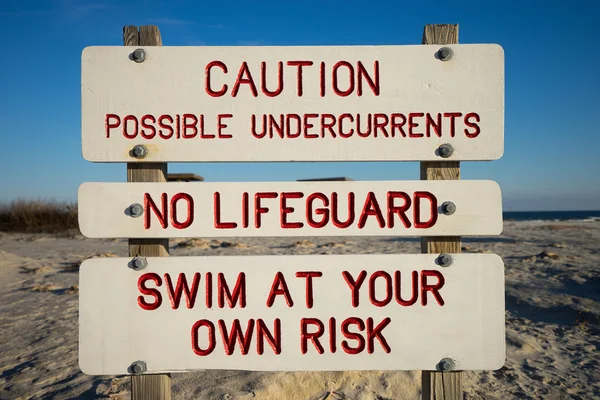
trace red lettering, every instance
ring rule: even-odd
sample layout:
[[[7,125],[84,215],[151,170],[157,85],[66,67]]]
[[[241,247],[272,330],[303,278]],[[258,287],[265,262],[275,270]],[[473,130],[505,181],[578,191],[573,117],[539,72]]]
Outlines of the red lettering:
[[[369,216],[376,216],[378,223],[381,228],[385,227],[385,220],[382,213],[377,201],[375,194],[373,192],[369,192],[364,206],[360,217],[358,223],[358,228],[361,229],[365,227],[366,221]]]
[[[184,139],[193,138],[197,135],[198,131],[197,125],[198,121],[197,117],[195,115],[191,114],[183,114],[183,121],[182,123],[183,127],[183,131],[182,136]],[[192,133],[188,135],[187,132],[188,129],[192,129]],[[189,119],[193,120],[190,122],[188,122],[188,118]]]
[[[313,193],[308,196],[307,201],[306,215],[308,224],[314,228],[321,228],[327,225],[329,221],[329,209],[327,208],[329,205],[329,201],[327,197],[322,193],[316,192],[318,193]],[[323,203],[324,207],[315,209],[314,212],[317,215],[323,215],[323,218],[318,222],[314,220],[313,215],[313,203],[315,199],[320,199]]]
[[[373,325],[373,318],[369,317],[367,320],[367,350],[370,355],[374,352],[374,339],[376,338],[379,340],[380,344],[386,353],[390,353],[391,349],[381,332],[391,321],[391,318],[387,317],[382,321],[374,328]]]
[[[332,221],[336,227],[344,229],[350,226],[354,222],[355,218],[354,203],[355,205],[355,196],[353,192],[348,192],[348,217],[345,222],[341,222],[338,217],[339,217],[338,208],[338,196],[336,192],[332,192],[332,205],[331,209]]]
[[[367,275],[367,271],[363,270],[359,274],[358,278],[356,281],[348,271],[343,271],[342,274],[351,291],[352,305],[355,308],[359,306],[359,290],[365,279]]]
[[[425,191],[420,192],[415,192],[413,201],[414,205],[414,227],[420,229],[425,228],[429,228],[435,225],[437,221],[438,216],[437,209],[437,199],[432,193]],[[421,199],[426,199],[430,201],[430,218],[428,221],[424,222],[421,221]]]
[[[249,224],[249,194],[245,191],[242,196],[242,227],[244,228],[248,228]]]
[[[469,138],[474,138],[478,136],[481,131],[481,130],[478,124],[476,124],[480,122],[480,118],[478,114],[476,113],[469,113],[465,115],[464,122],[467,127],[475,129],[473,130],[475,131],[471,132],[467,129],[464,130],[465,135]],[[474,119],[476,123],[471,122],[470,119],[472,118]]]
[[[365,325],[362,319],[355,317],[351,317],[343,321],[341,325],[342,335],[348,339],[355,340],[357,341],[357,347],[351,347],[347,341],[343,340],[341,345],[344,351],[348,354],[357,354],[363,351],[365,347],[365,341],[361,334],[349,331],[350,325],[356,325],[361,332],[365,329]]]
[[[297,94],[300,98],[303,94],[303,72],[302,68],[305,66],[312,66],[314,62],[310,61],[288,61],[287,64],[289,66],[297,66]]]
[[[358,85],[357,92],[358,96],[362,96],[363,92],[363,87],[362,83],[364,78],[367,82],[367,83],[375,95],[375,96],[379,96],[380,92],[379,73],[379,62],[374,60],[374,79],[369,75],[364,66],[359,60],[357,65],[358,73]]]
[[[210,272],[206,272],[205,275],[205,299],[206,307],[208,308],[212,308],[212,301],[213,297],[212,292],[212,273]]]
[[[163,193],[161,196],[162,209],[162,213],[161,213],[151,197],[149,193],[144,193],[144,229],[150,229],[151,225],[151,216],[150,211],[153,211],[160,223],[163,229],[166,229],[168,225],[168,207],[167,194]]]
[[[381,307],[385,306],[390,303],[393,294],[392,291],[392,281],[391,277],[387,272],[383,271],[377,271],[371,275],[369,282],[369,295],[371,303],[377,307]],[[382,277],[385,281],[385,290],[386,294],[384,300],[377,300],[375,295],[376,291],[376,279]]]
[[[406,118],[403,114],[397,113],[393,113],[391,117],[391,136],[395,138],[395,133],[396,129],[398,129],[402,137],[406,137],[406,134],[403,128],[406,122]],[[401,122],[397,122],[396,120],[397,118],[401,118]]]
[[[401,294],[401,273],[397,270],[395,273],[395,296],[397,303],[403,306],[410,306],[416,303],[418,296],[418,271],[413,271],[411,275],[412,277],[412,294],[410,300],[403,300]]]
[[[284,86],[283,75],[283,63],[278,61],[278,85],[276,91],[271,91],[267,89],[266,84],[266,62],[261,62],[261,87],[262,91],[266,96],[271,97],[275,97],[279,95],[282,91]]]
[[[187,309],[192,309],[194,306],[197,294],[201,276],[197,271],[194,275],[191,290],[189,287],[185,274],[181,272],[178,276],[176,288],[173,288],[173,284],[171,280],[170,274],[166,273],[163,275],[167,284],[167,292],[171,302],[172,309],[178,309],[182,295],[185,291]]]
[[[269,137],[272,138],[274,137],[274,132],[273,134],[274,128],[278,133],[278,135],[282,138],[284,138],[284,115],[280,113],[280,121],[278,125],[276,121],[275,122],[275,118],[271,113],[269,116]]]
[[[219,138],[232,138],[232,136],[233,135],[222,132],[222,130],[228,126],[228,125],[223,122],[222,120],[226,118],[231,118],[234,116],[231,114],[219,114],[217,118],[217,134]]]
[[[334,127],[336,123],[336,119],[334,115],[332,114],[322,114],[321,117],[321,137],[324,138],[325,136],[325,130],[328,129],[330,134],[333,138],[337,137],[335,132],[332,128]],[[326,121],[326,119],[329,119],[329,122]]]
[[[333,316],[329,319],[329,323],[330,341],[329,339],[330,345],[330,352],[332,353],[336,353],[336,338],[337,334],[336,329],[336,320]]]
[[[158,120],[159,128],[163,128],[158,130],[159,137],[163,138],[164,139],[169,139],[173,136],[174,132],[173,128],[169,125],[165,125],[163,121],[166,120],[171,124],[174,122],[173,118],[169,115],[161,115]],[[163,130],[162,129],[164,129],[168,130],[169,134],[167,135],[163,134]]]
[[[320,96],[323,97],[325,96],[325,62],[321,62],[320,65]]]
[[[296,277],[301,278],[306,278],[306,305],[310,310],[313,306],[313,292],[312,277],[321,277],[323,272],[313,271],[309,272],[296,272]]]
[[[282,192],[280,200],[280,209],[281,227],[284,229],[297,229],[302,228],[304,224],[301,222],[288,222],[287,217],[288,213],[293,213],[295,209],[292,207],[288,207],[286,203],[286,199],[298,199],[303,198],[304,194],[300,192]]]
[[[426,113],[426,135],[427,137],[431,137],[431,129],[432,127],[435,132],[435,133],[438,137],[442,137],[441,129],[442,119],[441,121],[442,116],[441,112],[436,115],[437,121],[434,121],[434,120],[430,113]]]
[[[193,223],[194,217],[194,203],[193,199],[189,194],[185,193],[177,193],[172,197],[171,202],[171,216],[172,226],[177,229],[184,229],[188,227]],[[185,200],[187,203],[187,214],[185,222],[179,222],[177,216],[177,202],[180,200]]]
[[[374,137],[377,137],[377,133],[378,129],[381,130],[382,133],[384,137],[389,137],[388,131],[387,131],[386,127],[389,121],[388,122],[388,117],[386,114],[382,114],[376,113],[378,114],[374,114]],[[378,119],[382,119],[382,121],[378,123]]]
[[[195,354],[201,356],[205,356],[211,354],[214,349],[216,345],[215,334],[214,330],[215,330],[214,324],[208,320],[203,319],[197,321],[193,326],[191,331],[192,341],[192,347]],[[201,327],[206,327],[208,330],[208,347],[205,349],[201,349],[198,338],[198,332]]]
[[[259,192],[255,194],[255,227],[260,229],[261,225],[261,214],[269,212],[269,208],[260,206],[260,199],[277,198],[278,194],[274,192]]]
[[[439,271],[433,270],[422,270],[421,273],[421,304],[426,307],[427,303],[427,292],[430,291],[439,305],[443,306],[445,303],[439,292],[445,283],[445,280],[443,276]],[[427,277],[437,277],[437,283],[432,285],[427,283]]]
[[[106,114],[105,119],[105,126],[106,138],[110,138],[110,129],[116,128],[120,126],[121,121],[119,116],[114,114]],[[110,119],[116,120],[116,122],[112,123],[111,124]]]
[[[233,319],[232,325],[230,333],[227,332],[227,328],[223,320],[219,320],[218,323],[222,338],[226,354],[230,355],[234,354],[236,341],[239,342],[241,354],[244,355],[248,354],[249,349],[254,328],[254,319],[249,319],[247,325],[246,332],[243,334],[239,319]]]
[[[354,122],[354,118],[351,114],[347,113],[343,113],[339,118],[338,124],[339,128],[339,133],[340,137],[344,138],[348,138],[352,136],[354,133],[354,129],[352,128],[346,133],[343,132],[343,129],[342,124],[344,119],[350,119],[350,123]]]
[[[314,133],[309,133],[308,130],[314,126],[310,121],[309,123],[309,118],[317,118],[319,114],[304,114],[304,122],[303,131],[304,137],[311,139],[314,138],[318,138],[318,134]]]
[[[413,121],[413,118],[419,118],[424,116],[424,113],[410,113],[408,119],[408,123],[409,131],[408,135],[412,138],[419,138],[424,136],[424,134],[422,133],[413,132],[413,128],[419,127],[418,123]]]
[[[230,308],[234,308],[239,301],[241,309],[246,307],[246,295],[245,274],[244,272],[240,272],[233,290],[231,294],[223,273],[218,273],[217,285],[218,295],[218,304],[219,308],[224,308],[225,297]]]
[[[361,137],[367,137],[371,134],[372,124],[372,114],[369,113],[367,116],[367,130],[364,132],[361,131],[361,126],[360,119],[361,115],[357,114],[356,118],[357,126],[357,130],[356,128],[357,134]]]
[[[240,68],[236,81],[232,90],[232,97],[236,97],[238,93],[241,84],[247,84],[249,87],[254,97],[258,97],[258,93],[252,77],[248,67],[247,62],[243,62]]]
[[[319,339],[324,333],[324,325],[319,319],[315,318],[301,318],[301,348],[302,354],[306,354],[308,350],[308,340],[310,339],[319,354],[324,354],[324,347],[320,344]],[[308,333],[308,325],[313,325],[317,326],[317,332]]]
[[[410,208],[411,204],[411,200],[408,194],[404,192],[399,192],[391,191],[387,193],[388,222],[388,228],[393,228],[395,224],[394,221],[394,214],[397,214],[400,218],[405,228],[410,228],[411,223],[406,215],[406,211]],[[394,205],[394,199],[401,198],[404,202],[403,206],[398,206]]]
[[[141,294],[151,296],[155,299],[152,303],[146,301],[143,296],[139,296],[137,300],[140,307],[145,310],[156,310],[162,303],[162,297],[160,293],[157,289],[149,288],[145,285],[149,281],[153,281],[158,288],[162,285],[162,281],[159,275],[155,273],[143,273],[138,280],[138,289]]]
[[[124,117],[123,122],[122,131],[125,138],[129,139],[133,139],[137,137],[138,133],[138,121],[136,117],[132,115],[128,115]],[[129,120],[134,122],[134,132],[133,134],[129,134],[128,125]]]
[[[278,355],[281,354],[281,322],[279,318],[274,319],[274,334],[271,334],[266,325],[262,319],[258,319],[256,324],[257,328],[257,353],[261,356],[264,352],[264,339],[266,338],[274,353]]]
[[[339,96],[344,97],[348,96],[353,93],[355,86],[355,75],[353,66],[349,62],[345,61],[340,61],[334,65],[332,72],[332,87],[334,92]],[[338,70],[341,66],[348,68],[349,80],[349,86],[347,90],[340,90],[338,84]]]
[[[141,136],[146,139],[151,139],[155,137],[156,135],[156,129],[153,125],[149,125],[146,121],[149,120],[154,124],[156,121],[155,117],[151,115],[144,115],[141,119],[141,124],[143,128],[145,128],[140,131]],[[144,129],[147,129],[151,131],[151,133],[147,134],[146,130]]]
[[[450,136],[453,137],[455,136],[455,118],[462,116],[462,113],[458,112],[450,112],[448,113],[444,113],[444,117],[450,118]]]
[[[286,117],[286,123],[287,137],[290,138],[296,138],[300,136],[301,134],[301,119],[299,115],[297,114],[287,114]],[[296,122],[296,132],[292,134],[291,125],[291,120],[295,120]]]
[[[275,299],[275,296],[280,295],[284,295],[288,307],[293,307],[293,301],[291,296],[284,276],[281,272],[277,272],[270,291],[267,301],[267,307],[272,307]]]
[[[237,227],[237,223],[233,222],[221,222],[221,212],[220,193],[215,191],[214,196],[214,225],[216,229],[233,229]]]
[[[222,87],[219,91],[215,91],[211,89],[211,68],[216,66],[220,68],[225,74],[228,72],[227,68],[225,64],[219,61],[213,61],[208,63],[205,69],[205,89],[208,94],[213,97],[221,97],[226,93],[228,88],[226,84],[222,85]]]
[[[259,138],[259,139],[264,137],[267,133],[267,118],[265,114],[262,115],[262,131],[259,133],[257,133],[256,128],[256,116],[252,113],[251,120],[251,132],[254,137]]]

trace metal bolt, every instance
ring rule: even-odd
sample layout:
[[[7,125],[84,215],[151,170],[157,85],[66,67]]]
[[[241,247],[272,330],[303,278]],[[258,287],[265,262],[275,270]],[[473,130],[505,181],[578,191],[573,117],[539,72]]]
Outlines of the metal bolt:
[[[147,259],[143,257],[134,257],[132,261],[131,262],[131,268],[135,270],[140,270],[145,268],[148,264]]]
[[[133,203],[135,204],[130,205],[129,209],[130,213],[131,216],[135,218],[142,216],[143,214],[144,209],[142,205],[138,203]]]
[[[137,145],[132,149],[132,153],[133,157],[138,158],[138,159],[145,158],[148,153],[148,150],[146,146],[142,145]]]
[[[449,144],[443,144],[438,147],[438,152],[439,156],[443,158],[447,158],[451,156],[453,153],[453,147]]]
[[[136,62],[137,63],[141,63],[145,61],[146,57],[146,53],[144,49],[136,49],[131,55],[132,60]]]
[[[450,371],[454,369],[455,367],[455,361],[449,358],[444,358],[440,361],[439,366],[439,368],[443,371]]]
[[[450,201],[445,201],[447,202],[443,202],[441,206],[443,214],[448,215],[452,215],[456,210],[456,204]]]
[[[133,374],[137,375],[141,374],[147,370],[146,365],[147,364],[143,361],[136,361],[131,364],[130,369]]]
[[[451,59],[453,54],[452,49],[451,49],[447,47],[443,47],[439,49],[437,53],[437,58],[442,61],[447,61]]]
[[[444,254],[440,254],[437,259],[437,264],[441,266],[442,267],[447,267],[451,265],[452,263],[452,257],[448,254],[442,253]]]

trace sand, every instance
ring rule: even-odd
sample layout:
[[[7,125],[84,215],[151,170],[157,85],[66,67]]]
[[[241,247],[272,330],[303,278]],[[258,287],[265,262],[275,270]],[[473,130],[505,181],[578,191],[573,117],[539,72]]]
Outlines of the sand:
[[[464,388],[467,398],[496,399],[591,399],[600,397],[600,222],[508,222],[501,237],[463,239],[464,252],[493,252],[502,256],[506,266],[506,322],[507,362],[499,371],[470,371],[464,373]],[[51,399],[129,399],[129,378],[125,376],[86,376],[78,369],[78,265],[87,257],[127,256],[126,240],[91,240],[74,233],[54,236],[39,234],[9,234],[0,232],[0,349],[0,399],[46,398]],[[173,375],[173,399],[350,399],[354,400],[419,399],[421,394],[420,371],[386,371],[311,373],[272,373],[237,371],[198,371]],[[419,253],[418,238],[350,238],[212,239],[180,239],[171,241],[171,255],[316,254]]]

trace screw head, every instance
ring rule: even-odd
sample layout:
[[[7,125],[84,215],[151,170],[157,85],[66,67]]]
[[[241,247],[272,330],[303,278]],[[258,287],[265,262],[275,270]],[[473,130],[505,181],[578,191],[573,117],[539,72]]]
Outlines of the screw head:
[[[443,47],[439,49],[436,54],[437,58],[442,61],[447,61],[451,59],[453,54],[452,49],[451,49],[447,47]]]
[[[138,159],[145,158],[148,153],[148,150],[146,146],[142,145],[137,145],[135,146],[134,146],[131,152],[133,157],[138,158]]]
[[[438,152],[439,156],[443,158],[447,158],[451,156],[453,153],[453,147],[449,144],[443,144],[438,147]]]
[[[436,261],[438,262],[436,263],[442,267],[447,267],[451,265],[452,263],[452,257],[448,254],[443,253],[438,256]]]
[[[143,361],[136,361],[132,363],[130,367],[130,371],[134,374],[137,375],[141,374],[146,371],[146,363]]]
[[[133,203],[135,204],[130,205],[129,209],[130,213],[131,216],[135,218],[142,216],[143,214],[144,209],[142,205],[138,203]]]
[[[141,63],[145,61],[146,57],[146,53],[144,49],[135,49],[131,55],[132,60],[137,63]]]
[[[445,201],[447,202],[443,202],[441,206],[443,214],[448,215],[452,215],[456,210],[456,204],[450,201]]]
[[[445,358],[440,361],[439,366],[440,370],[445,371],[450,371],[454,369],[455,365],[455,361],[449,358]]]
[[[147,259],[143,257],[134,257],[131,262],[131,268],[135,270],[140,270],[145,268],[148,264]]]

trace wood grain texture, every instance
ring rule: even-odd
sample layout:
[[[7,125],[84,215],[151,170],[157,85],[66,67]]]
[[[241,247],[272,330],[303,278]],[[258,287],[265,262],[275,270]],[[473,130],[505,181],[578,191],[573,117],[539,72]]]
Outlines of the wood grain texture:
[[[138,46],[139,44],[139,37],[138,28],[135,26],[125,26],[123,29],[123,42],[124,46]]]
[[[171,379],[169,374],[159,374],[155,375],[131,376],[132,400],[171,400]],[[127,163],[127,182],[167,182],[167,163]],[[125,26],[123,30],[123,44],[127,46],[162,46],[162,41],[158,27],[154,26],[141,26],[138,32],[137,26]],[[138,256],[154,257],[159,256],[168,256],[169,239],[129,239],[129,253],[131,257]]]
[[[128,163],[127,176],[129,182],[167,182],[168,178],[167,167],[167,163]]]
[[[171,398],[171,379],[169,375],[164,374],[156,375],[152,375],[132,376],[131,385],[132,399],[149,400],[153,399],[170,400]]]
[[[463,400],[462,381],[462,372],[455,372],[422,371],[422,399],[433,400]],[[420,162],[420,180],[460,180],[460,163],[453,161],[441,161],[439,162]],[[458,25],[448,24],[432,24],[425,26],[421,44],[430,45],[458,44]],[[461,242],[460,237],[421,237],[421,253],[461,253]]]
[[[139,46],[162,46],[162,41],[159,29],[157,26],[151,25],[144,26],[140,26],[139,31]]]
[[[463,400],[462,383],[462,372],[429,372],[423,371],[422,383],[423,391],[423,399],[440,400]]]
[[[168,251],[168,247],[169,239],[129,239],[129,255],[132,257],[140,256],[151,257],[161,257],[169,255]]]

